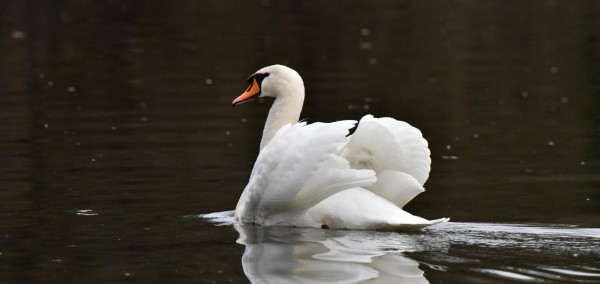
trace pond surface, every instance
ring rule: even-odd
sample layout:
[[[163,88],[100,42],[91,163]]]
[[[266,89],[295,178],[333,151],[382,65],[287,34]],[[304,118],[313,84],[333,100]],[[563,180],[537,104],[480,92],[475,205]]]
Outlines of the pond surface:
[[[9,0],[0,3],[0,218],[0,282],[5,283],[240,283],[268,281],[272,283],[345,283],[358,281],[412,283],[600,282],[600,21],[600,1],[450,1],[430,3],[403,1],[240,1],[78,1],[38,2]],[[368,113],[404,120],[422,130],[432,152],[432,171],[425,190],[406,207],[408,212],[430,219],[451,216],[451,222],[413,234],[285,228],[266,228],[232,223],[227,211],[220,216],[225,225],[217,226],[198,215],[232,210],[246,183],[256,155],[269,99],[232,108],[230,102],[246,88],[246,77],[261,67],[280,62],[296,69],[303,76],[308,94],[302,116],[312,122],[359,118]]]

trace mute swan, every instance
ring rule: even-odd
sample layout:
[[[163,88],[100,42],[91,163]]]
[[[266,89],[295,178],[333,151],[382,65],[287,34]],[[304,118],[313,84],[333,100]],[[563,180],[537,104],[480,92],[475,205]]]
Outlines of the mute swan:
[[[354,134],[348,137],[349,130],[355,126],[356,121],[348,120],[329,123],[314,123],[298,122],[304,99],[304,84],[299,74],[291,68],[281,65],[273,65],[260,69],[249,77],[247,90],[231,103],[235,106],[257,97],[271,97],[275,98],[265,123],[259,152],[247,185],[242,193],[235,210],[235,217],[242,222],[253,222],[266,226],[278,225],[340,229],[385,230],[391,231],[412,230],[448,221],[444,218],[430,221],[403,211],[402,207],[418,194],[424,191],[423,184],[428,178],[431,160],[427,142],[422,136],[420,131],[407,123],[390,118],[375,118],[368,114],[361,119]]]

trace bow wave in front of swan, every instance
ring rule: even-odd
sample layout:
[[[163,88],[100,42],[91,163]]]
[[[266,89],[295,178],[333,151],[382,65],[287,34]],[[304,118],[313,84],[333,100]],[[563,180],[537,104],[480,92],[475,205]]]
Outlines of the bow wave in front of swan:
[[[241,222],[252,222],[265,226],[283,225],[288,226],[346,229],[398,231],[413,230],[448,221],[447,218],[427,220],[404,211],[402,207],[424,190],[423,186],[429,175],[431,160],[427,141],[422,136],[420,131],[407,123],[390,118],[375,118],[369,115],[363,117],[352,135],[348,136],[349,130],[356,125],[356,121],[348,120],[329,123],[314,123],[298,122],[304,99],[304,85],[299,73],[283,65],[273,65],[261,69],[249,77],[247,90],[232,102],[234,106],[257,97],[271,97],[275,99],[267,117],[260,146],[260,152],[257,158],[248,183],[239,199],[234,215]]]

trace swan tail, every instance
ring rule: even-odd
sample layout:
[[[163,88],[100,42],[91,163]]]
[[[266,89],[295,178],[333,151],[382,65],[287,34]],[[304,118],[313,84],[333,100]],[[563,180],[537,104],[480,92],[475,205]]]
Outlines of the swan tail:
[[[441,219],[429,220],[425,221],[427,222],[407,223],[395,224],[391,224],[387,226],[383,226],[378,230],[391,231],[401,232],[410,231],[414,231],[438,224],[449,222],[450,218],[439,218]]]
[[[297,221],[297,225],[303,226],[318,227],[324,226],[334,229],[366,229],[390,231],[406,231],[418,229],[448,221],[447,218],[428,220],[405,211],[391,201],[372,192],[372,191],[362,188],[352,188],[338,193],[325,200],[313,207]]]

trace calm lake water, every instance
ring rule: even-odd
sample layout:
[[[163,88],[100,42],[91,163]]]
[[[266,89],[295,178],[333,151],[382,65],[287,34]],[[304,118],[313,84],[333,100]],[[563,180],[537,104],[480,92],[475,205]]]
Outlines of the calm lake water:
[[[378,283],[475,283],[600,282],[600,1],[165,1],[7,1],[0,3],[0,283],[349,283],[362,281]],[[302,116],[312,122],[357,119],[368,113],[401,119],[421,129],[432,150],[432,171],[424,192],[406,207],[408,212],[430,219],[450,216],[452,222],[411,234],[290,228],[268,228],[234,224],[226,211],[218,225],[205,221],[200,214],[233,210],[247,180],[256,155],[269,99],[232,108],[230,102],[246,88],[246,77],[261,67],[276,63],[286,64],[302,74],[308,92]]]

